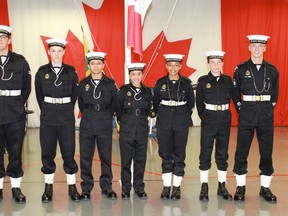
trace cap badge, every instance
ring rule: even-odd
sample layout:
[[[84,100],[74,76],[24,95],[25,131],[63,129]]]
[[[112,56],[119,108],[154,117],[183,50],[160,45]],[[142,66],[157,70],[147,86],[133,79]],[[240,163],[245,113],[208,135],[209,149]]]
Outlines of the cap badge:
[[[211,84],[209,83],[207,83],[206,86],[207,89],[211,88]]]
[[[45,79],[49,79],[50,78],[49,74],[45,74]]]
[[[85,91],[88,91],[90,87],[89,83],[88,85],[87,83],[85,86]]]

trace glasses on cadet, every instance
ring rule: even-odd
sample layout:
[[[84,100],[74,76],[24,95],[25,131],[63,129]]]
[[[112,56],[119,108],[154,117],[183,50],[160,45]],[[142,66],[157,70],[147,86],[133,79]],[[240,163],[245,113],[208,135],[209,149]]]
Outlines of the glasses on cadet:
[[[6,35],[0,35],[0,39],[5,40],[9,37]]]

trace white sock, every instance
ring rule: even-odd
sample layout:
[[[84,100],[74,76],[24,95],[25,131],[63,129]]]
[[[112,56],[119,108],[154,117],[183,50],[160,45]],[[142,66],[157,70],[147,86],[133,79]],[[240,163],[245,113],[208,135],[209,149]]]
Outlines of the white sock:
[[[236,180],[237,187],[238,186],[245,186],[246,184],[246,174],[240,175],[235,174]]]
[[[74,174],[66,174],[67,180],[67,184],[70,185],[76,184],[76,175]]]
[[[4,177],[3,177],[1,178],[0,179],[0,189],[3,189]]]
[[[14,178],[10,177],[11,187],[14,188],[20,188],[21,184],[22,177],[16,178]]]
[[[173,186],[178,187],[181,185],[182,179],[184,177],[180,176],[173,175]]]
[[[261,175],[260,177],[261,185],[262,186],[268,188],[270,187],[270,183],[271,183],[272,176]]]
[[[53,173],[51,174],[44,174],[45,183],[49,184],[53,184],[54,182],[54,178],[55,174]]]
[[[170,187],[171,185],[172,177],[172,173],[163,173],[162,175],[163,185],[166,187]]]
[[[201,185],[203,183],[208,183],[209,170],[205,170],[205,171],[200,170],[200,181]]]
[[[227,171],[224,171],[218,170],[218,182],[222,183],[225,182],[226,184],[227,176]]]

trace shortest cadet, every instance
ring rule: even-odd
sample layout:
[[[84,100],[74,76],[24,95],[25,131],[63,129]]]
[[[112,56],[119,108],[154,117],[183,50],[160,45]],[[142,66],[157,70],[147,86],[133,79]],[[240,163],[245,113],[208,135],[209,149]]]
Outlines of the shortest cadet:
[[[78,86],[78,75],[74,67],[63,63],[63,58],[67,42],[66,40],[57,38],[52,38],[45,41],[48,45],[48,53],[51,59],[49,63],[41,66],[38,70],[35,77],[35,88],[38,104],[41,110],[40,121],[40,137],[42,166],[41,171],[43,172],[45,181],[45,189],[42,198],[42,202],[51,202],[53,195],[53,185],[56,168],[56,164],[54,160],[56,156],[57,145],[58,141],[63,161],[63,167],[66,174],[68,190],[71,200],[76,201],[80,201],[80,195],[77,190],[76,185],[76,174],[78,170],[78,165],[74,159],[75,151],[75,124],[74,107],[76,102]]]
[[[146,162],[148,134],[149,130],[148,121],[148,114],[151,118],[156,116],[152,110],[152,101],[153,99],[151,89],[142,84],[143,72],[145,65],[144,63],[132,63],[127,66],[129,73],[130,83],[122,86],[117,95],[117,107],[116,111],[118,124],[120,125],[120,142],[121,164],[122,199],[130,199],[130,192],[132,187],[131,178],[131,165],[133,160],[134,164],[133,169],[133,188],[138,197],[142,199],[147,199],[147,194],[145,191],[144,175]]]
[[[208,66],[210,70],[208,74],[199,78],[196,90],[196,104],[199,116],[201,120],[201,147],[199,159],[200,161],[200,175],[201,189],[199,197],[201,201],[209,201],[208,190],[208,182],[209,170],[211,167],[211,156],[215,142],[215,159],[218,170],[218,189],[217,194],[226,200],[232,200],[232,196],[226,188],[226,179],[228,163],[227,164],[228,156],[228,149],[230,133],[231,119],[231,114],[229,106],[232,95],[233,84],[231,78],[227,75],[225,75],[221,72],[223,64],[223,60],[225,52],[221,51],[210,51],[206,53],[207,57]]]
[[[181,183],[185,173],[184,169],[185,167],[186,149],[189,131],[189,127],[193,125],[191,116],[194,106],[194,94],[192,86],[192,81],[188,78],[179,74],[182,67],[182,60],[185,55],[177,54],[166,54],[164,56],[166,60],[166,69],[168,74],[158,80],[154,88],[153,107],[157,116],[157,120],[156,124],[157,130],[157,136],[159,147],[159,155],[162,160],[162,170],[163,188],[160,197],[162,199],[170,199],[177,200],[181,198]],[[173,186],[171,196],[170,195],[172,180],[173,182]]]
[[[92,173],[92,164],[96,146],[97,145],[98,154],[101,161],[101,173],[99,181],[101,193],[109,199],[116,199],[117,195],[112,188],[112,178],[113,178],[111,165],[112,159],[112,131],[113,133],[112,121],[114,112],[116,95],[117,90],[116,89],[115,81],[104,74],[105,60],[106,53],[102,52],[90,52],[85,55],[88,59],[88,66],[91,74],[80,81],[79,87],[78,102],[79,108],[82,113],[82,116],[80,124],[80,157],[81,179],[82,179],[81,186],[82,189],[81,200],[90,200],[91,196],[90,195],[94,185],[94,181]]]

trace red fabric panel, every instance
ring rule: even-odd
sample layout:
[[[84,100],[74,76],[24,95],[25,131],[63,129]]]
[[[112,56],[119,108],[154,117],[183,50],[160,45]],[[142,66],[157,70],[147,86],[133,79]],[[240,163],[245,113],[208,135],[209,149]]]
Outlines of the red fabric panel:
[[[106,61],[106,66],[104,70],[107,76],[114,78],[119,88],[124,82],[124,73],[125,51],[125,46],[124,19],[124,0],[105,0],[100,8],[95,10],[88,6],[83,3],[87,19],[92,36],[93,34],[94,51],[100,51],[108,53],[105,57]]]
[[[246,36],[252,34],[263,34],[272,37],[268,40],[266,52],[264,55],[264,59],[274,64],[278,69],[280,74],[279,85],[279,96],[277,104],[275,108],[275,126],[281,126],[288,125],[288,90],[286,89],[288,85],[288,71],[287,62],[288,56],[287,52],[288,48],[288,0],[232,0],[221,0],[222,39],[222,49],[226,52],[224,68],[223,69],[224,73],[231,75],[232,78],[235,67],[240,63],[247,60],[250,56],[248,49],[249,42]],[[237,113],[235,107],[232,105],[232,125],[237,125]]]

